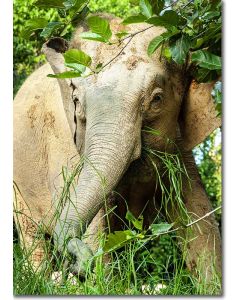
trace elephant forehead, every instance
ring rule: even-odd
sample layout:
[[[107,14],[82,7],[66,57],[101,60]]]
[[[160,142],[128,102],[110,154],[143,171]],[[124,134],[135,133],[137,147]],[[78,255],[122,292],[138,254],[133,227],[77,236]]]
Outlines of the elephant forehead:
[[[142,60],[146,61],[153,60],[158,60],[159,55],[159,51],[156,51],[156,54],[149,58],[147,54],[147,48],[151,40],[165,31],[165,29],[160,27],[152,27],[147,24],[134,24],[125,26],[121,24],[121,19],[116,18],[109,21],[113,34],[112,38],[113,44],[110,45],[105,43],[98,42],[81,39],[80,36],[81,32],[88,30],[88,29],[81,27],[77,29],[71,41],[70,48],[78,48],[82,50],[92,57],[92,64],[96,66],[100,63],[104,65],[108,63],[112,60],[112,64],[119,60],[127,61],[128,68],[131,69],[136,66],[138,61]],[[120,43],[115,34],[120,31],[124,31],[128,32],[127,38],[123,38]],[[131,36],[132,33],[135,36]]]
[[[135,60],[135,57],[130,57],[129,60],[124,60],[123,62],[114,64],[108,68],[102,71],[96,75],[86,78],[84,84],[85,88],[92,90],[96,93],[101,92],[102,90],[111,92],[112,95],[117,94],[125,94],[129,92],[137,93],[143,90],[147,90],[153,86],[157,79],[162,78],[161,83],[165,83],[167,81],[163,79],[167,77],[166,70],[162,67],[156,65],[152,63],[146,63],[142,58]],[[159,83],[159,79],[157,82]]]

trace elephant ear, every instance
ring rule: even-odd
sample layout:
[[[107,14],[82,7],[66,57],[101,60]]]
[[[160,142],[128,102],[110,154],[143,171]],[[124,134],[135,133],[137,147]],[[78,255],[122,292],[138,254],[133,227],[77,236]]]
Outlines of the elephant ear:
[[[202,83],[198,84],[197,82],[193,80],[190,85],[188,92],[183,102],[183,105],[181,111],[179,123],[183,142],[183,146],[185,150],[190,150],[200,143],[211,133],[217,128],[221,125],[221,118],[217,116],[217,112],[211,94],[215,82],[209,83]]]
[[[42,52],[46,55],[47,60],[49,63],[55,75],[56,74],[61,73],[67,70],[64,64],[64,58],[62,54],[68,49],[68,42],[61,38],[52,38],[44,44],[42,48]],[[66,115],[73,137],[75,133],[76,125],[74,121],[75,112],[75,108],[73,96],[74,87],[72,83],[71,79],[66,78],[62,79],[57,79],[58,83],[60,87],[63,104]]]

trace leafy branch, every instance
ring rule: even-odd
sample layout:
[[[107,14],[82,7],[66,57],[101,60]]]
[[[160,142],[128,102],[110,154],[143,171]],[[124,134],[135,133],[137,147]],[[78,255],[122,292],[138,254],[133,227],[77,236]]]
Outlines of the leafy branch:
[[[121,49],[117,55],[104,64],[98,63],[94,70],[90,65],[81,64],[70,65],[67,61],[65,65],[71,69],[63,74],[57,74],[58,78],[85,76],[100,72],[104,68],[114,61],[123,51],[135,36],[155,26],[166,27],[166,32],[157,36],[149,43],[147,52],[149,57],[161,47],[160,56],[168,60],[184,66],[189,71],[192,78],[199,82],[207,82],[220,79],[221,73],[221,0],[208,1],[206,0],[193,1],[179,0],[175,1],[163,0],[139,0],[140,14],[130,16],[123,20],[122,24],[128,24],[143,23],[150,24],[150,26],[134,33],[130,33],[123,31],[116,32],[117,41],[112,40],[113,35],[108,20],[95,16],[88,17],[87,21],[90,31],[81,33],[80,38],[106,43],[110,45],[117,42],[119,47],[124,40],[129,39],[125,46]],[[58,14],[58,19],[50,22],[43,18],[35,18],[26,22],[26,26],[22,33],[22,37],[27,38],[31,38],[35,32],[40,32],[40,36],[46,40],[53,36],[66,36],[71,28],[75,26],[82,20],[86,19],[90,11],[88,7],[89,0],[36,0],[35,5],[39,7],[48,9],[51,8],[57,10]],[[218,92],[217,104],[216,108],[221,114],[221,94]],[[90,72],[86,73],[86,68],[90,69]]]
[[[133,230],[130,229],[122,231],[116,231],[112,233],[108,234],[104,245],[102,249],[101,249],[96,253],[95,258],[105,253],[110,253],[116,250],[121,248],[127,244],[134,241],[139,241],[143,244],[139,247],[141,248],[148,242],[157,238],[160,236],[178,231],[185,228],[188,228],[205,219],[217,211],[221,209],[221,206],[220,206],[193,221],[188,223],[189,224],[179,226],[173,229],[174,223],[166,223],[152,224],[147,231],[143,229],[143,217],[135,218],[131,212],[127,210],[126,218],[133,227]],[[150,230],[152,234],[146,234]]]

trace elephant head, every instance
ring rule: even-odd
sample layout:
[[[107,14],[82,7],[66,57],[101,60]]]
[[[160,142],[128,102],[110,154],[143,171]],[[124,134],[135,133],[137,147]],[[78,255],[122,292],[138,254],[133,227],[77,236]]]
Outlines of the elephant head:
[[[219,125],[209,91],[211,86],[198,85],[194,83],[189,86],[189,78],[182,69],[172,64],[159,59],[161,53],[157,52],[150,58],[147,54],[147,47],[151,39],[163,32],[163,28],[151,28],[144,31],[147,25],[134,25],[127,28],[127,32],[143,31],[130,40],[126,39],[121,44],[108,45],[97,42],[80,40],[79,34],[83,29],[82,27],[77,30],[69,47],[80,48],[91,56],[95,65],[113,60],[100,72],[85,78],[58,79],[65,111],[74,140],[79,152],[83,154],[85,158],[84,165],[79,177],[78,184],[70,202],[64,207],[55,229],[55,242],[61,252],[66,244],[68,251],[77,256],[77,246],[84,247],[77,238],[81,237],[89,223],[103,205],[106,198],[118,183],[132,162],[140,157],[142,144],[144,143],[159,150],[171,151],[166,143],[167,139],[175,140],[179,126],[180,127],[184,148],[190,149],[200,142],[215,128]],[[66,42],[61,39],[52,39],[44,45],[43,50],[54,72],[59,73],[66,70],[62,54],[67,48]],[[162,133],[158,136],[142,134],[141,129],[146,125]],[[119,20],[113,19],[111,23],[112,31],[117,31],[122,26]],[[76,272],[81,272],[78,261],[73,268]]]

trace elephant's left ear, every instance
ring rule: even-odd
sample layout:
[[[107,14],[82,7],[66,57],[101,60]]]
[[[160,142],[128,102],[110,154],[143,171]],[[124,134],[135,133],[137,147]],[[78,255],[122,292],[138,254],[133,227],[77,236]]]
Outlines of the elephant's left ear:
[[[191,82],[188,92],[184,100],[179,120],[180,128],[183,141],[183,146],[185,150],[190,150],[203,141],[210,133],[221,125],[221,118],[217,116],[217,114],[211,93],[215,82],[211,83],[202,83],[198,84],[195,80]]]
[[[64,60],[62,53],[66,52],[67,48],[68,50],[68,45],[67,41],[62,38],[52,38],[44,44],[42,48],[42,52],[46,55],[47,59],[51,66],[54,72],[55,73],[59,73],[65,71]]]

